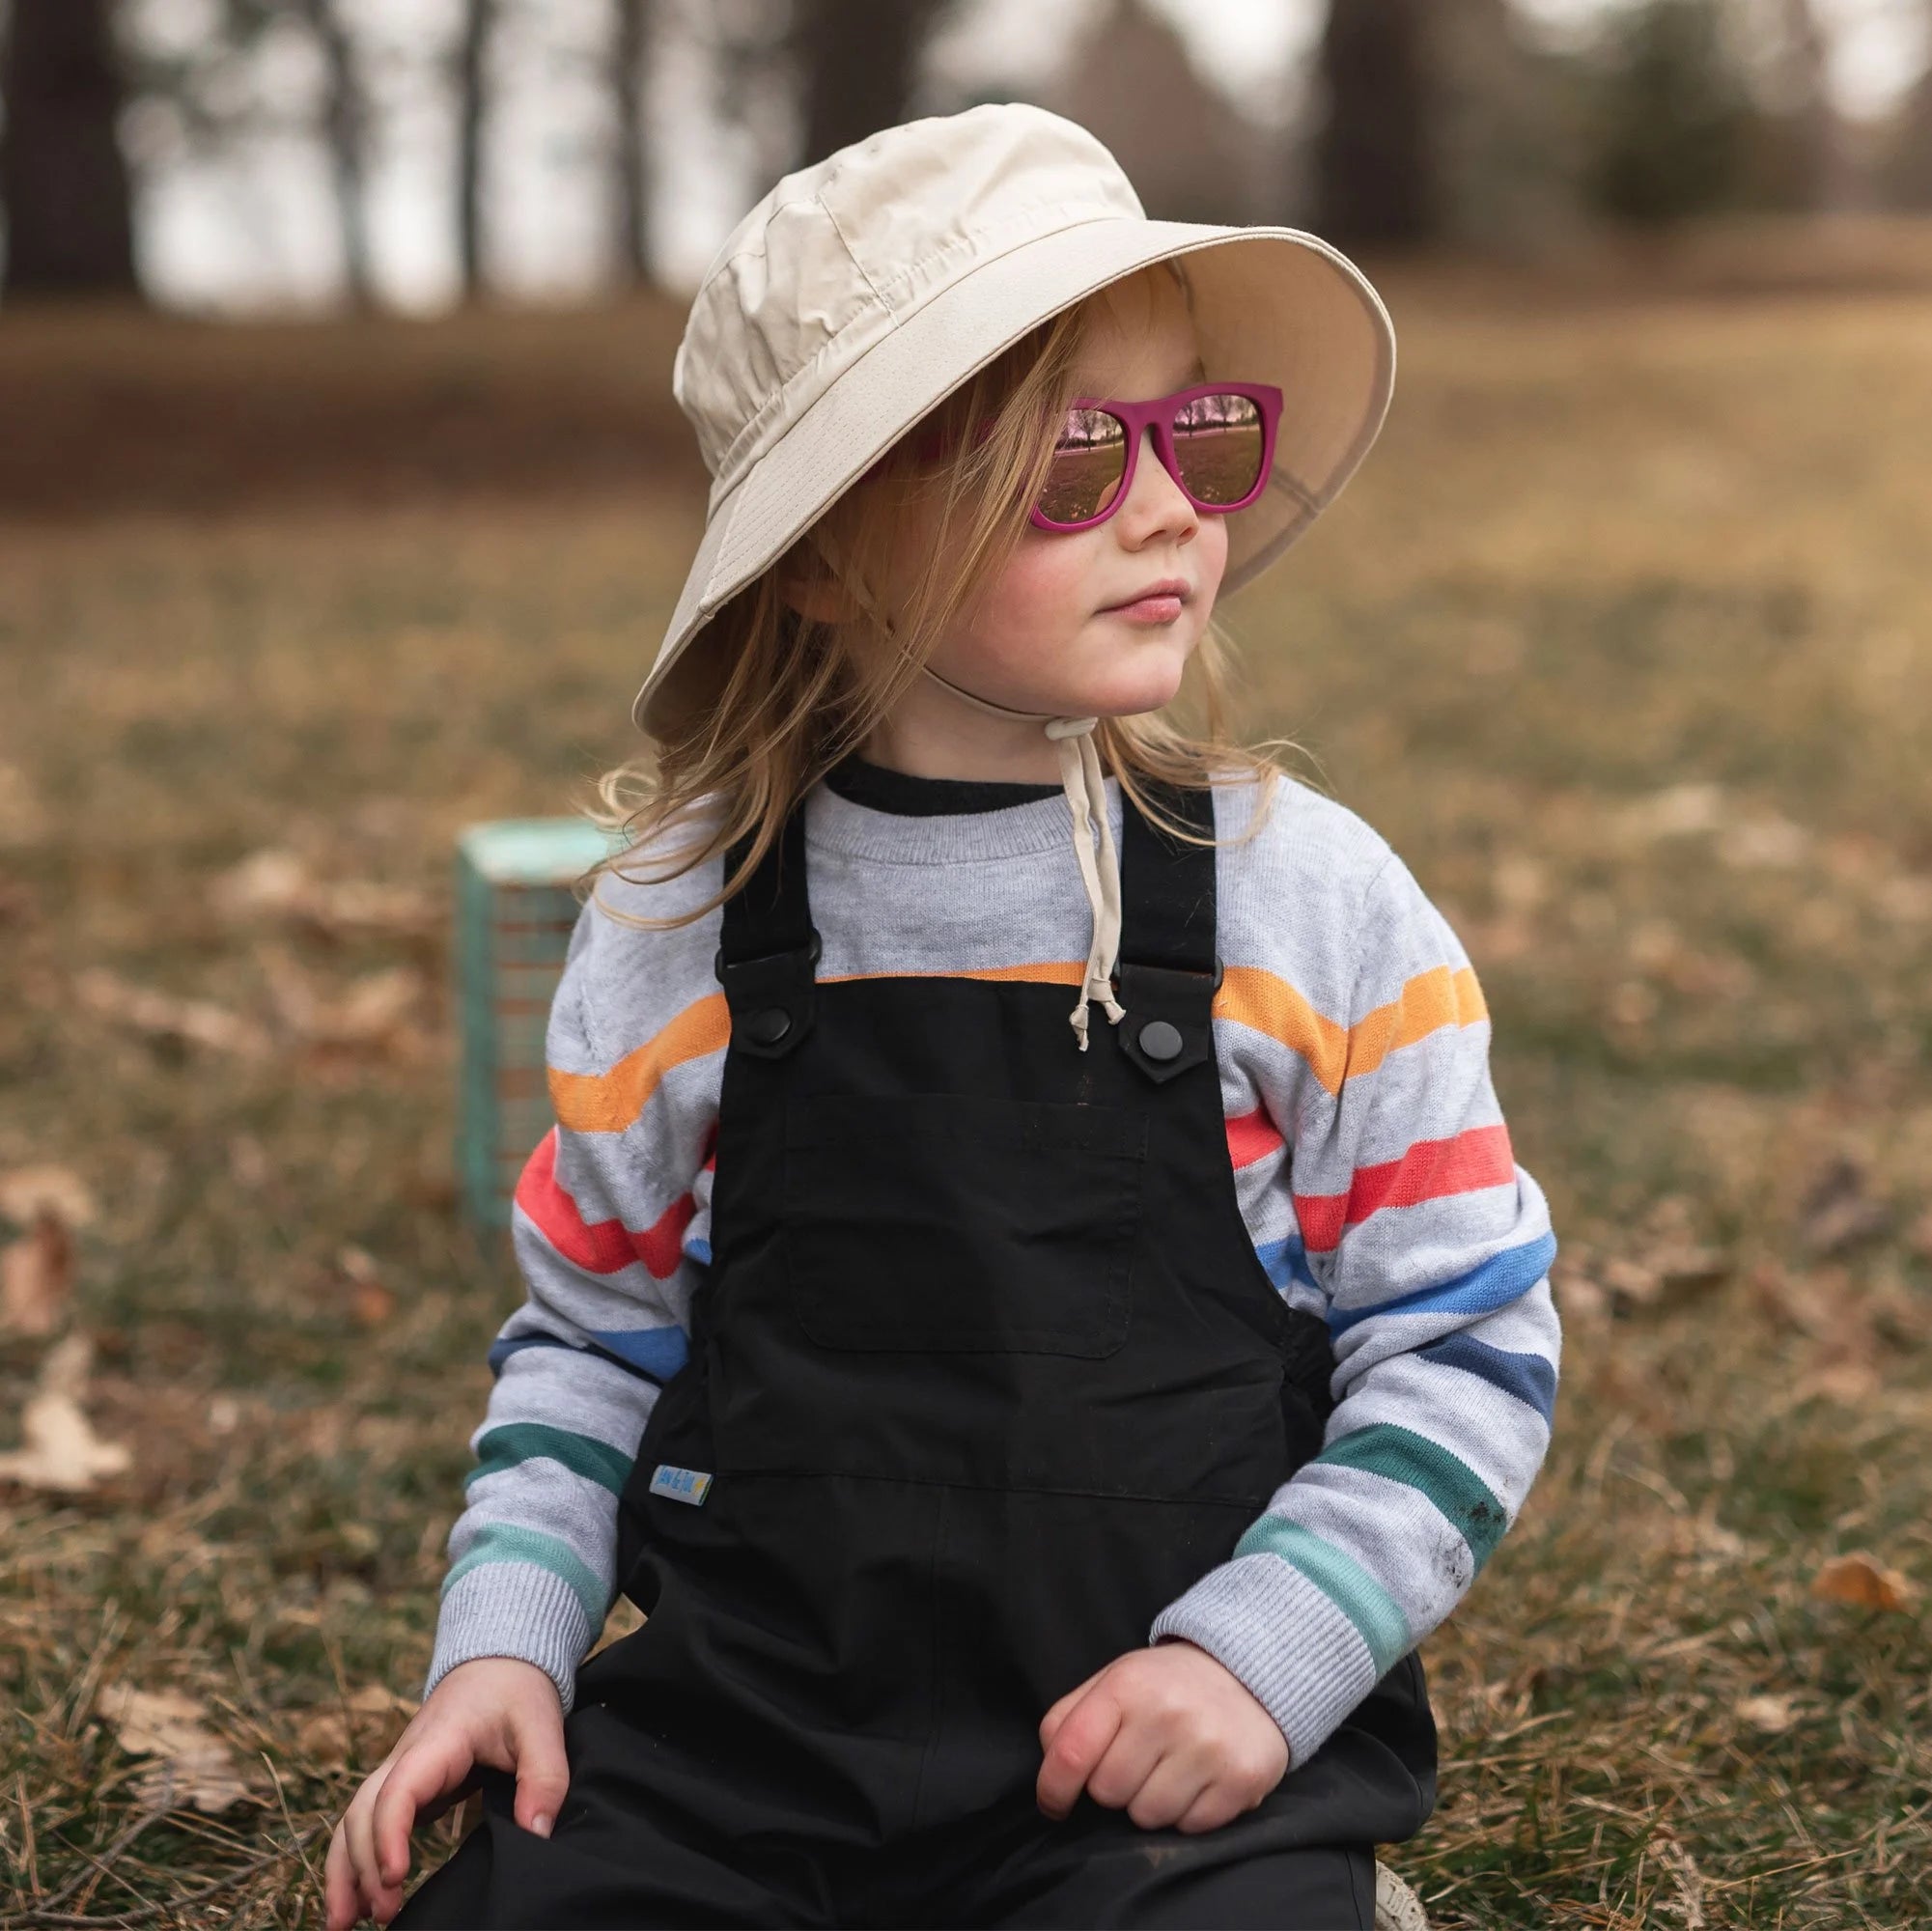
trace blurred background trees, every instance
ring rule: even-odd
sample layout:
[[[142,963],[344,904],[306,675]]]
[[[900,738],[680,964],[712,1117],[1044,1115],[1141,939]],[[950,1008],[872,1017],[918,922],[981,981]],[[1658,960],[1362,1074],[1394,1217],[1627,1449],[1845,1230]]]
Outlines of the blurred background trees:
[[[1659,229],[1722,212],[1932,207],[1932,0],[1071,0],[1050,9],[1015,0],[0,0],[0,182],[6,295],[145,294],[171,306],[437,304],[484,294],[580,294],[650,280],[687,285],[733,219],[777,173],[908,115],[1003,98],[1032,98],[1088,124],[1123,159],[1152,211],[1184,219],[1286,220],[1373,249],[1477,248],[1531,257],[1610,228]]]

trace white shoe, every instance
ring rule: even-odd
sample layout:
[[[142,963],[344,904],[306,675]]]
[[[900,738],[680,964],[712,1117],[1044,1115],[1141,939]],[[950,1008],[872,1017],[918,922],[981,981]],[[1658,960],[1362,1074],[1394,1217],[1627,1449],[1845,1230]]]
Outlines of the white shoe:
[[[1376,1889],[1375,1931],[1429,1931],[1428,1921],[1421,1903],[1410,1887],[1389,1866],[1378,1862],[1376,1868]]]

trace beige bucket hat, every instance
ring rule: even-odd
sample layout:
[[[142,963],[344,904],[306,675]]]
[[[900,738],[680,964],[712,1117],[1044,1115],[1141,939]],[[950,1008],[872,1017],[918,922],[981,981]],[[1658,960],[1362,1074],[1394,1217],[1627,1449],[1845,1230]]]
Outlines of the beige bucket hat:
[[[1285,398],[1272,478],[1262,497],[1231,518],[1223,595],[1250,580],[1297,541],[1347,483],[1379,433],[1392,391],[1396,340],[1386,308],[1366,277],[1330,243],[1294,228],[1150,221],[1126,175],[1103,143],[1075,123],[1027,103],[996,103],[893,126],[783,178],[737,226],[704,275],[673,365],[673,394],[694,427],[712,483],[703,536],[661,646],[632,706],[633,720],[646,732],[664,679],[721,606],[771,564],[911,426],[974,373],[1051,315],[1150,263],[1185,255],[1206,377],[1275,383]]]
[[[1150,221],[1113,155],[1083,127],[1033,105],[991,104],[891,127],[782,179],[740,223],[703,277],[673,367],[673,393],[694,427],[711,478],[706,527],[667,632],[633,704],[633,720],[648,733],[671,674],[718,609],[785,552],[852,484],[945,396],[1040,322],[1138,267],[1186,256],[1193,322],[1207,378],[1274,383],[1285,397],[1271,475],[1260,498],[1230,516],[1223,593],[1251,580],[1310,526],[1353,474],[1381,429],[1392,389],[1396,343],[1386,310],[1364,275],[1325,240],[1295,229]],[[1117,1025],[1126,1016],[1111,986],[1121,930],[1121,879],[1091,717],[1039,717],[987,701],[927,668],[925,674],[978,708],[1042,723],[1058,750],[1074,849],[1092,914],[1092,940],[1070,1022],[1085,1051],[1090,999]]]

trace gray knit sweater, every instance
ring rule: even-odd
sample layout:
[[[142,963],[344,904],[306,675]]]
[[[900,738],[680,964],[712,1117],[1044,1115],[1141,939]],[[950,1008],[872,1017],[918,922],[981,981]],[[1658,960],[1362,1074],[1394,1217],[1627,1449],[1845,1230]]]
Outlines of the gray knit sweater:
[[[1260,1260],[1285,1300],[1327,1320],[1337,1362],[1325,1449],[1282,1486],[1229,1558],[1162,1610],[1148,1635],[1187,1637],[1218,1658],[1276,1718],[1298,1763],[1307,1758],[1392,1664],[1450,1613],[1516,1516],[1549,1441],[1560,1337],[1547,1275],[1554,1249],[1544,1194],[1515,1161],[1488,1071],[1489,1018],[1457,938],[1383,839],[1350,811],[1284,778],[1255,835],[1218,854],[1218,950],[1226,967],[1213,1021],[1240,1210]],[[615,1505],[658,1388],[685,1363],[686,1308],[708,1264],[713,1141],[729,1019],[713,968],[721,914],[671,931],[642,932],[605,916],[595,900],[581,913],[549,1021],[546,1051],[558,1126],[534,1151],[518,1189],[514,1238],[527,1292],[490,1351],[495,1379],[455,1527],[428,1691],[457,1663],[486,1655],[524,1658],[548,1671],[569,1709],[575,1670],[615,1600]],[[906,815],[820,787],[806,800],[813,910],[825,943],[819,975],[995,973],[1078,986],[1090,923],[1058,791],[999,808]],[[650,916],[699,903],[716,888],[720,859],[681,881],[600,883],[603,902]],[[1217,787],[1218,833],[1238,839],[1256,813],[1256,786]],[[1119,835],[1119,786],[1108,780],[1109,813]]]

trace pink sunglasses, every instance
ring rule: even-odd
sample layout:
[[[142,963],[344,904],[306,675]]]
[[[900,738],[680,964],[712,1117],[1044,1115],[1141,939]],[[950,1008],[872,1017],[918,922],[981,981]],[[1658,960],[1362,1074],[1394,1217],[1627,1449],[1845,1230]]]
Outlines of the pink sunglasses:
[[[1205,514],[1225,515],[1246,507],[1262,493],[1271,471],[1282,405],[1282,391],[1273,384],[1208,381],[1149,402],[1080,398],[1068,406],[1044,483],[1028,516],[1033,526],[1062,533],[1091,527],[1114,515],[1132,485],[1143,430],[1152,429],[1158,458],[1191,503]],[[946,453],[943,437],[933,432],[913,444],[915,461],[935,462]],[[978,440],[992,433],[991,419],[979,425]],[[883,468],[889,456],[874,465],[873,474]]]
[[[1155,400],[1076,399],[1067,411],[1041,491],[1029,511],[1029,520],[1040,529],[1062,532],[1093,527],[1113,515],[1131,489],[1144,430],[1151,430],[1159,460],[1197,510],[1220,516],[1245,508],[1262,493],[1271,470],[1282,404],[1282,391],[1274,385],[1221,381],[1201,383]]]

